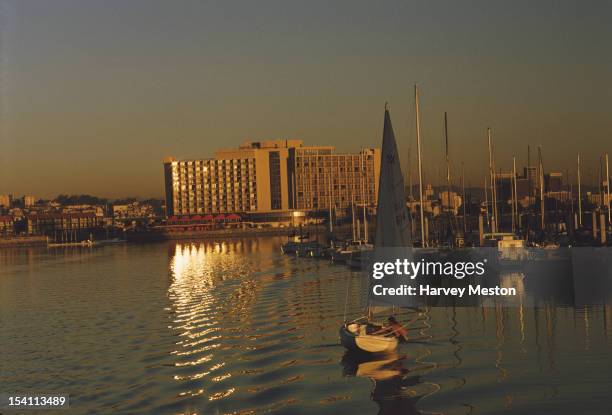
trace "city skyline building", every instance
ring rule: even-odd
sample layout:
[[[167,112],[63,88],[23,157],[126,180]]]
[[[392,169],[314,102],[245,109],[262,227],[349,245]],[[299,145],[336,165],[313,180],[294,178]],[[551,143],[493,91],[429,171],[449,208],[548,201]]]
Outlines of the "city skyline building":
[[[254,142],[245,142],[236,149],[224,149],[216,151],[213,159],[179,160],[169,156],[163,160],[164,172],[166,211],[167,216],[207,214],[212,213],[261,213],[286,212],[290,210],[319,210],[331,208],[344,209],[354,203],[373,205],[377,203],[378,177],[380,166],[380,151],[376,149],[363,149],[358,153],[336,154],[333,146],[304,146],[303,140],[270,140]]]

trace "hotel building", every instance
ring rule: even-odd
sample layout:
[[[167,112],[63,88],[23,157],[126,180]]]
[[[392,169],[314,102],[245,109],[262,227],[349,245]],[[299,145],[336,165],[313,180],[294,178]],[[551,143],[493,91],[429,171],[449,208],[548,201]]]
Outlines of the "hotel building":
[[[333,147],[325,146],[318,147],[304,146],[302,140],[274,140],[258,142],[247,142],[234,149],[216,151],[214,158],[201,160],[177,160],[169,157],[164,160],[166,211],[168,216],[225,213],[269,213],[293,210],[321,210],[329,208],[330,203],[341,209],[350,206],[351,202],[376,205],[381,152],[377,149],[367,149],[355,154],[336,154]]]

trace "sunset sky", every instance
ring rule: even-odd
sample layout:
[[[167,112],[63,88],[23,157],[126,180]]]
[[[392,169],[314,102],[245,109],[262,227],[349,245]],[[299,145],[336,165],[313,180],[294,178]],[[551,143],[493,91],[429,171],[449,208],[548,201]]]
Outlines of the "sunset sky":
[[[361,146],[381,146],[384,101],[388,100],[402,158],[415,138],[413,84],[418,81],[421,91],[422,135],[427,181],[437,182],[443,157],[443,112],[448,111],[451,157],[456,168],[464,160],[468,182],[480,186],[486,173],[486,127],[491,125],[498,167],[509,169],[515,153],[520,167],[526,162],[527,145],[542,145],[545,169],[574,173],[576,152],[582,152],[585,181],[593,176],[600,153],[612,151],[612,2],[608,1],[276,1],[240,1],[0,0],[0,193],[49,197],[62,193],[87,193],[110,198],[127,196],[160,197],[163,192],[162,157],[170,155],[180,158],[210,158],[216,148],[235,146],[247,139],[299,138],[312,145],[332,144],[340,151],[358,151]]]

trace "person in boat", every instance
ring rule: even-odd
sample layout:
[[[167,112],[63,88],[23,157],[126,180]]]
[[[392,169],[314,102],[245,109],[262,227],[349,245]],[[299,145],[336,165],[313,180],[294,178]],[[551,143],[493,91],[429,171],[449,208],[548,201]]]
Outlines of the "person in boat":
[[[374,335],[382,335],[391,334],[398,338],[401,341],[407,341],[408,337],[408,333],[406,328],[401,325],[395,318],[394,316],[390,316],[387,321],[388,325],[377,331],[371,334]]]

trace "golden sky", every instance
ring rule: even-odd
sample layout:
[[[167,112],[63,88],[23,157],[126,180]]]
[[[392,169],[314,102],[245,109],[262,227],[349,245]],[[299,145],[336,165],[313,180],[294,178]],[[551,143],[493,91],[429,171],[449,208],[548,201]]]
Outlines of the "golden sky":
[[[180,158],[211,157],[216,148],[235,146],[246,139],[301,138],[309,145],[331,144],[343,151],[358,151],[361,146],[380,146],[384,103],[388,100],[402,158],[414,140],[413,83],[420,84],[426,180],[437,182],[443,157],[443,112],[448,111],[451,157],[455,167],[465,161],[467,181],[479,186],[486,173],[486,127],[492,126],[498,166],[508,170],[516,153],[519,167],[525,163],[527,145],[542,145],[545,169],[574,173],[576,152],[582,151],[587,181],[594,173],[600,152],[612,152],[612,55],[608,52],[612,31],[612,6],[610,2],[528,1],[420,2],[401,1],[223,2],[187,1],[18,1],[0,0],[0,192],[51,197],[61,193],[87,193],[108,197],[163,195],[162,158],[168,154]]]

